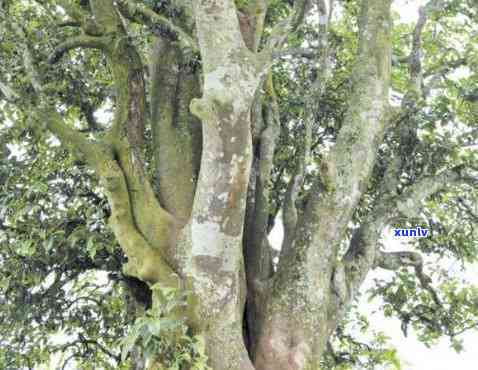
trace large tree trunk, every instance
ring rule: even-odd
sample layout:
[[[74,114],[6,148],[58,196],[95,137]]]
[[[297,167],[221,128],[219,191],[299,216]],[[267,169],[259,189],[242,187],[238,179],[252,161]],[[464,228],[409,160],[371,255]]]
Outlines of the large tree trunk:
[[[250,127],[250,109],[254,95],[260,80],[261,70],[255,56],[245,46],[241,35],[233,1],[198,1],[193,4],[193,9],[201,54],[204,80],[201,98],[191,101],[191,111],[201,120],[203,137],[200,170],[190,219],[179,234],[178,243],[185,256],[180,268],[198,302],[195,313],[199,321],[193,324],[205,338],[211,365],[215,369],[253,369],[242,338],[243,313],[246,292],[242,242],[246,197],[252,157],[252,145]]]
[[[353,91],[349,108],[335,146],[322,164],[320,177],[315,182],[315,188],[308,197],[305,209],[297,221],[297,229],[291,248],[283,250],[271,293],[268,298],[266,323],[261,333],[256,358],[256,369],[261,370],[290,370],[317,369],[328,339],[335,329],[343,307],[350,298],[340,292],[335,285],[342,263],[338,258],[339,247],[345,236],[346,228],[365,189],[373,167],[378,146],[382,141],[385,125],[385,116],[388,105],[388,90],[390,71],[390,1],[364,1],[362,5],[358,63],[355,69]],[[371,265],[362,266],[367,272]]]
[[[349,288],[352,284],[343,273],[342,263],[337,260],[337,251],[346,227],[365,188],[384,129],[384,116],[388,100],[389,59],[389,2],[364,2],[362,7],[359,64],[356,69],[353,100],[335,149],[324,163],[321,174],[297,222],[297,232],[287,235],[290,244],[282,253],[278,272],[271,279],[270,259],[267,255],[268,185],[274,148],[277,113],[272,109],[261,118],[260,108],[251,114],[251,108],[268,67],[254,52],[254,45],[244,43],[244,36],[248,29],[239,26],[233,1],[195,1],[193,11],[202,60],[203,85],[201,89],[195,87],[199,82],[194,73],[171,67],[180,64],[181,54],[175,47],[163,42],[158,43],[153,70],[153,133],[157,144],[158,191],[161,202],[180,221],[169,255],[175,269],[195,296],[195,304],[188,320],[195,332],[205,336],[208,358],[213,369],[304,370],[318,369],[328,339],[334,330],[346,304],[353,298],[353,294],[341,294],[340,290]],[[179,114],[189,100],[191,112],[202,122],[201,163],[195,164],[199,135],[189,114]],[[253,157],[251,132],[257,135],[258,156],[252,172]],[[269,108],[274,106],[272,80],[265,84]],[[244,308],[247,293],[249,299],[246,338],[243,337]],[[347,164],[357,157],[361,158],[354,170],[345,174]],[[246,207],[251,218],[246,224],[247,236],[243,238]],[[247,197],[247,184],[254,184],[253,192]],[[244,262],[244,251],[247,263],[247,280]],[[369,263],[363,266],[364,271],[371,267]]]
[[[110,37],[102,45],[112,71],[117,91],[114,123],[104,142],[88,142],[89,149],[85,151],[85,141],[50,117],[49,127],[95,169],[100,178],[112,210],[110,225],[128,260],[123,272],[147,283],[188,290],[191,294],[188,309],[182,312],[193,332],[204,336],[210,364],[214,370],[317,370],[329,338],[374,260],[373,252],[358,265],[355,259],[339,260],[338,249],[354,211],[367,185],[384,132],[390,72],[390,0],[363,0],[360,21],[359,51],[350,106],[335,146],[321,164],[320,172],[300,213],[294,207],[304,173],[308,148],[304,150],[298,173],[291,181],[288,212],[284,215],[286,237],[277,272],[273,274],[267,237],[269,216],[268,191],[279,117],[270,69],[274,49],[281,46],[288,34],[298,26],[311,5],[310,1],[295,1],[292,18],[272,31],[268,43],[261,52],[257,51],[265,13],[263,1],[256,1],[254,26],[248,28],[243,17],[240,25],[234,0],[198,0],[191,3],[190,16],[194,20],[202,66],[202,79],[195,68],[184,68],[187,55],[177,44],[160,38],[155,46],[151,71],[152,130],[156,178],[160,181],[154,189],[145,173],[142,153],[145,113],[145,89],[140,58],[127,36],[122,20],[111,0],[91,0],[92,10]],[[360,236],[372,244],[378,232],[364,232],[353,239],[355,245],[363,245]],[[248,313],[246,322],[247,350],[243,333],[246,296],[248,300]],[[264,87],[263,101],[268,108],[263,111],[259,87]],[[310,146],[310,125],[305,145]],[[135,7],[123,11],[130,17]],[[182,25],[189,31],[193,27],[186,22]],[[248,184],[254,185],[248,195]]]

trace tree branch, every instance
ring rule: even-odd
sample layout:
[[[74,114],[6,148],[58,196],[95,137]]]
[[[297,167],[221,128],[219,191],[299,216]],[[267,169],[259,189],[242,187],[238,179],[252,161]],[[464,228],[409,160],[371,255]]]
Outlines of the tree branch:
[[[167,263],[163,255],[166,242],[169,238],[172,226],[171,216],[159,206],[150,187],[139,186],[147,183],[133,176],[135,181],[127,186],[127,178],[131,183],[132,169],[131,157],[127,151],[121,151],[119,155],[124,168],[120,167],[115,156],[115,143],[101,143],[90,141],[83,135],[64,124],[61,115],[52,107],[48,107],[45,102],[43,85],[27,43],[23,54],[25,67],[35,89],[41,100],[38,119],[66,145],[74,155],[85,161],[95,169],[105,190],[112,212],[109,223],[117,239],[129,260],[128,264],[124,266],[125,273],[150,283],[160,282],[168,286],[177,288],[181,280]],[[141,229],[151,239],[151,245],[136,227],[136,220]],[[147,219],[139,218],[135,220],[133,214],[133,209],[144,215]],[[17,26],[17,31],[26,42],[23,30]],[[138,195],[140,199],[133,208],[132,202],[138,200]],[[150,212],[142,212],[146,207]],[[137,194],[137,189],[142,190]]]
[[[428,19],[429,13],[436,8],[433,4],[441,2],[441,0],[432,0],[426,5],[419,8],[419,17],[413,31],[412,50],[408,58],[409,77],[407,90],[402,100],[400,111],[398,114],[399,120],[393,123],[398,128],[396,134],[398,143],[393,148],[392,155],[383,177],[381,186],[383,190],[395,195],[399,182],[400,176],[408,162],[408,158],[412,155],[418,143],[416,114],[420,111],[425,93],[422,89],[423,83],[422,67],[421,63],[422,53],[422,33]]]
[[[316,57],[318,53],[314,50],[309,48],[287,48],[289,49],[284,49],[273,51],[272,56],[275,59],[290,56],[298,56],[310,59],[312,59]]]
[[[318,0],[319,30],[319,48],[316,53],[318,72],[311,84],[310,94],[308,94],[305,100],[305,108],[303,114],[304,134],[304,138],[296,154],[296,160],[294,172],[290,181],[284,198],[283,211],[284,234],[281,255],[285,255],[291,246],[295,236],[295,232],[298,216],[297,207],[296,203],[304,182],[306,167],[310,159],[312,143],[312,129],[318,109],[318,105],[323,96],[328,78],[328,72],[329,68],[328,61],[329,52],[328,47],[328,24],[332,11],[332,7],[328,9],[324,0]]]
[[[375,265],[381,268],[389,270],[397,270],[403,267],[413,267],[416,275],[423,289],[427,290],[432,297],[436,305],[443,306],[437,293],[431,284],[432,282],[431,278],[424,273],[423,268],[423,258],[420,253],[410,251],[392,252],[377,251],[375,262]]]
[[[81,27],[86,34],[92,36],[100,36],[104,34],[105,30],[103,25],[95,19],[82,9],[79,5],[74,2],[70,0],[58,0],[58,4],[64,9],[67,14],[71,19],[65,22],[60,23],[58,27],[69,26],[77,26]]]
[[[42,127],[46,127],[59,138],[61,142],[68,146],[71,151],[78,159],[83,160],[94,166],[103,157],[99,154],[101,150],[98,144],[87,139],[84,135],[64,124],[62,117],[54,108],[49,106],[45,103],[44,90],[44,86],[40,74],[37,69],[23,30],[18,25],[14,24],[16,31],[25,43],[23,50],[23,61],[25,69],[30,78],[32,85],[40,100],[40,104],[37,111],[37,121],[39,125],[33,128],[37,130]]]
[[[266,98],[265,127],[260,134],[259,151],[257,174],[255,181],[254,207],[253,218],[246,246],[246,263],[249,282],[255,282],[257,279],[262,281],[270,278],[272,264],[270,252],[270,246],[267,240],[267,230],[269,217],[270,205],[271,173],[273,165],[274,153],[277,141],[280,131],[280,114],[272,77],[272,72],[269,73],[265,82]],[[262,99],[259,103],[262,109]]]
[[[334,284],[342,302],[349,302],[355,295],[371,268],[376,264],[379,257],[377,249],[379,239],[385,226],[400,213],[408,217],[417,217],[425,199],[447,187],[467,183],[474,185],[478,183],[478,179],[463,172],[462,167],[457,167],[443,172],[435,176],[424,177],[411,186],[399,197],[387,194],[383,187],[377,200],[360,227],[354,231],[349,248],[342,261],[343,265],[339,265],[335,272]],[[340,308],[341,304],[336,304],[331,311],[333,313]],[[426,286],[424,277],[418,276],[424,286]]]
[[[143,4],[137,3],[130,0],[117,0],[121,13],[127,18],[136,22],[152,26],[153,25],[164,27],[176,36],[181,46],[195,51],[199,51],[196,41],[184,30],[180,27],[176,25],[169,19],[153,11]]]
[[[86,48],[105,49],[107,45],[107,41],[105,38],[85,35],[81,35],[70,39],[58,45],[52,53],[47,60],[49,64],[53,64],[59,61],[59,60],[64,54],[70,50],[77,48]]]
[[[273,28],[267,41],[266,45],[261,53],[272,54],[283,46],[288,37],[298,29],[302,23],[307,13],[312,7],[312,0],[296,0],[294,3],[291,15],[285,19],[277,23]]]
[[[116,108],[114,114],[113,126],[105,137],[106,143],[110,146],[118,167],[124,177],[126,192],[121,191],[121,197],[126,198],[131,209],[131,219],[127,218],[117,230],[119,234],[122,227],[127,228],[127,224],[131,221],[130,227],[137,231],[138,245],[143,245],[142,249],[151,254],[158,253],[155,259],[159,261],[158,265],[167,263],[171,266],[175,265],[172,258],[170,238],[176,225],[174,217],[162,208],[156,197],[144,168],[144,161],[142,149],[144,144],[144,130],[146,107],[145,86],[142,61],[135,47],[130,42],[120,16],[112,0],[91,0],[91,5],[94,18],[108,31],[111,41],[105,49],[107,60],[111,70],[116,91]],[[123,239],[124,249],[132,241]],[[160,254],[166,262],[159,262]],[[155,250],[154,252],[148,250],[148,245]],[[118,240],[122,237],[117,235]]]
[[[419,179],[402,194],[396,204],[396,208],[401,214],[411,218],[417,217],[418,216],[423,205],[423,201],[437,192],[446,188],[446,187],[459,185],[465,183],[475,186],[478,184],[478,177],[475,177],[465,172],[462,165],[446,170],[445,170],[434,176],[427,176]]]

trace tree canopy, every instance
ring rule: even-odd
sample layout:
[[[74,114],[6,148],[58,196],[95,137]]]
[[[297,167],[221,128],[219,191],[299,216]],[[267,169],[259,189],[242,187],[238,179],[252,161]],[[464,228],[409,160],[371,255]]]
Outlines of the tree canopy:
[[[400,318],[405,336],[412,328],[423,342],[431,345],[445,335],[455,350],[462,350],[461,334],[478,326],[478,289],[438,266],[443,259],[455,259],[464,267],[477,262],[478,254],[478,142],[478,7],[473,0],[431,0],[419,10],[418,20],[404,21],[395,7],[387,16],[387,1],[355,0],[318,1],[254,0],[221,1],[133,0],[3,0],[0,9],[0,369],[27,369],[59,363],[64,368],[140,369],[142,361],[160,355],[165,369],[207,369],[206,359],[215,357],[208,343],[220,343],[191,316],[178,314],[186,304],[204,314],[230,287],[237,295],[237,317],[243,317],[241,338],[259,370],[267,370],[267,338],[284,334],[279,324],[306,305],[312,320],[299,336],[317,335],[315,346],[324,345],[325,356],[320,356],[322,369],[373,369],[383,364],[400,368],[396,354],[379,332],[370,343],[363,343],[347,330],[353,321],[366,332],[368,319],[355,313],[361,285],[370,271],[379,268],[394,271],[393,279],[378,280],[367,294],[382,301],[384,315]],[[188,258],[186,232],[169,233],[190,228],[193,248],[218,248],[216,258],[225,258],[219,277],[224,285],[203,285],[186,278],[190,270],[179,265]],[[407,251],[393,252],[380,242],[384,229],[417,227],[429,228],[429,237],[412,240]],[[285,233],[280,252],[266,239],[278,223]],[[237,113],[237,122],[223,135],[213,122],[225,122]],[[213,262],[197,259],[196,277],[210,270]],[[214,87],[213,73],[224,73],[225,86]],[[318,286],[325,287],[331,298],[321,302]],[[241,241],[237,263],[232,249],[236,239]],[[225,231],[216,235],[215,218],[220,219]],[[236,281],[245,271],[247,291]],[[228,14],[235,14],[239,28],[230,25]],[[194,244],[194,230],[201,230],[201,243]],[[233,164],[225,166],[216,148]],[[216,206],[224,196],[228,207]],[[244,161],[234,162],[244,149]],[[143,261],[151,262],[152,268],[143,268]],[[246,309],[239,302],[247,295]],[[243,37],[235,43],[237,29]],[[208,199],[211,188],[217,197]]]

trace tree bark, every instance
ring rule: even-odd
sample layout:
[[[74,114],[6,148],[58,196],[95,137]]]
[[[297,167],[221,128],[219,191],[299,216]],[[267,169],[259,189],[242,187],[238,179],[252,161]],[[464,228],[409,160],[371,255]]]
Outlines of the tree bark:
[[[197,301],[196,315],[201,319],[196,324],[198,331],[204,335],[211,366],[215,369],[253,369],[246,350],[242,336],[243,310],[246,290],[242,244],[243,227],[248,183],[252,158],[252,145],[250,127],[250,108],[261,77],[262,67],[254,54],[247,49],[241,34],[233,0],[221,0],[211,1],[201,0],[192,4],[202,61],[204,81],[201,98],[191,101],[191,111],[201,120],[203,137],[200,170],[190,220],[180,233],[178,244],[186,251],[181,273],[186,276]]]
[[[423,286],[430,287],[418,255],[402,253],[388,254],[377,250],[377,242],[384,227],[395,215],[416,216],[424,199],[447,185],[464,180],[460,169],[445,171],[434,177],[423,177],[401,192],[406,201],[394,199],[403,160],[391,163],[368,213],[348,241],[346,231],[369,182],[377,153],[388,124],[388,94],[390,82],[390,0],[362,0],[361,4],[357,61],[353,73],[353,87],[344,121],[334,147],[321,159],[320,172],[300,209],[297,200],[302,191],[311,149],[312,126],[317,102],[321,97],[327,78],[327,23],[330,18],[330,3],[318,0],[320,29],[318,63],[323,70],[318,75],[313,93],[307,100],[304,147],[297,150],[297,162],[283,201],[285,237],[277,271],[273,271],[268,240],[270,184],[280,119],[270,68],[272,61],[289,35],[300,25],[313,2],[305,0],[295,1],[291,17],[273,27],[263,49],[259,52],[267,8],[265,0],[250,1],[247,9],[237,9],[234,0],[200,0],[182,3],[186,19],[174,23],[150,10],[125,0],[90,0],[96,24],[93,31],[79,20],[86,34],[59,46],[49,59],[53,64],[69,49],[77,47],[97,48],[104,52],[113,77],[116,93],[113,125],[102,140],[93,141],[63,123],[60,115],[53,109],[44,109],[39,116],[76,156],[89,164],[100,179],[112,211],[109,224],[128,259],[123,272],[146,283],[188,290],[191,294],[188,308],[182,313],[193,332],[204,336],[210,365],[215,370],[318,370],[328,340],[371,269],[378,266],[394,270],[402,265],[414,267]],[[146,174],[143,152],[146,109],[146,89],[141,58],[128,37],[120,11],[131,20],[146,19],[145,24],[161,24],[178,38],[157,36],[151,60],[151,121],[154,168],[158,182],[154,188]],[[419,57],[420,35],[426,15],[422,13],[415,34],[411,65],[410,93],[403,101],[409,104],[417,94],[422,80]],[[42,94],[41,79],[27,50],[24,57],[34,88]],[[190,63],[190,51],[201,53],[202,73]],[[405,142],[414,134],[404,126],[399,140]],[[243,336],[245,298],[247,297],[247,339]],[[348,242],[347,252],[341,258],[338,247]],[[1,84],[0,88],[10,99],[16,95]]]
[[[336,325],[329,321],[337,318],[329,314],[329,305],[335,294],[332,284],[339,246],[344,237],[346,228],[365,189],[373,167],[378,146],[382,140],[388,103],[388,90],[390,74],[390,1],[363,1],[361,9],[358,59],[354,75],[354,87],[345,121],[339,133],[336,144],[322,164],[320,177],[316,181],[306,203],[305,209],[298,219],[296,235],[291,247],[282,255],[267,306],[267,319],[258,344],[255,364],[258,370],[294,370],[317,369],[328,339]]]

